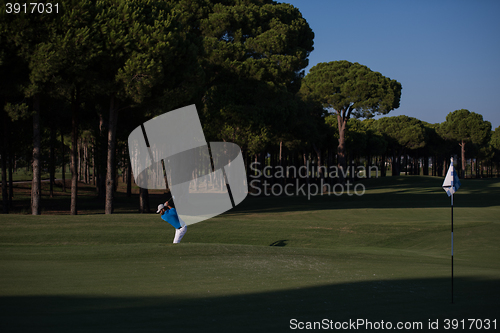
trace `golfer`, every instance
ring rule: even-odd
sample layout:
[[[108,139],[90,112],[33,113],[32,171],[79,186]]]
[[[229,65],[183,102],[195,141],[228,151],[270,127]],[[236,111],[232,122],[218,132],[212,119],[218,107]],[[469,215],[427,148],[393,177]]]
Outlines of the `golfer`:
[[[179,217],[177,213],[173,203],[170,203],[170,200],[162,204],[158,205],[158,209],[156,213],[160,213],[162,219],[172,225],[176,230],[174,239],[172,243],[179,243],[187,231],[187,227],[185,223]]]

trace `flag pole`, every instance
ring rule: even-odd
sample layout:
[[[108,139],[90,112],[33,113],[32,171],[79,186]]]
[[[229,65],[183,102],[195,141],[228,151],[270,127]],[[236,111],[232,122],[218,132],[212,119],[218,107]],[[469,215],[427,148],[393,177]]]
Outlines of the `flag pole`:
[[[453,305],[453,267],[454,269],[453,264],[453,193],[451,196],[451,302]]]
[[[460,186],[460,182],[453,165],[453,156],[450,162],[450,166],[448,170],[447,174],[444,180],[442,187],[451,198],[451,300],[452,304],[454,303],[453,294],[453,284],[454,280],[453,273],[454,275],[453,259],[454,255],[453,248],[453,220],[454,192],[456,192]]]

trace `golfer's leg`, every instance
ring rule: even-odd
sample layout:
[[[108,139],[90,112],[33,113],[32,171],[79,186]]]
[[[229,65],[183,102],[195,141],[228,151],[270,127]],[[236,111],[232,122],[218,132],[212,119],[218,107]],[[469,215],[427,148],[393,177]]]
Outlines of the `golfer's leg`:
[[[187,226],[185,226],[179,229],[176,229],[175,237],[173,243],[180,243],[180,242],[187,230]]]
[[[176,229],[175,233],[175,237],[174,238],[173,243],[179,243],[180,241],[179,237],[180,233],[180,229]]]
[[[187,226],[185,226],[180,229],[179,237],[178,241],[180,242],[183,237],[185,234],[187,230]]]

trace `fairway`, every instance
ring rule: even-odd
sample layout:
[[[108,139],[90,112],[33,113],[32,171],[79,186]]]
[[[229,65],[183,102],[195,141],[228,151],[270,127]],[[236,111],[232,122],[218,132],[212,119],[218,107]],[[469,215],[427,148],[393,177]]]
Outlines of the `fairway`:
[[[439,323],[439,331],[445,331],[445,319],[465,320],[465,327],[469,329],[468,319],[496,320],[497,330],[499,325],[500,269],[500,183],[498,179],[462,181],[462,186],[455,196],[454,221],[455,302],[451,305],[450,200],[441,188],[442,178],[408,176],[361,180],[367,190],[363,196],[327,195],[312,197],[247,197],[241,205],[223,215],[190,226],[181,244],[172,245],[174,230],[154,214],[143,215],[127,213],[77,215],[0,215],[0,332],[291,332],[291,320],[296,319],[295,323],[321,322],[325,319],[341,323],[360,319],[373,322],[391,322],[395,331],[398,322],[418,325],[405,331],[428,330],[429,321]]]

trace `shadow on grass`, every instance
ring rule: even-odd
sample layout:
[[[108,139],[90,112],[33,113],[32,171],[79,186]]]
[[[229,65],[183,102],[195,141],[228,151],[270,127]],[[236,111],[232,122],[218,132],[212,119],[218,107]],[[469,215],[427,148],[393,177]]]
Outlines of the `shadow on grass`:
[[[468,326],[467,318],[498,320],[498,298],[500,291],[500,280],[484,280],[473,278],[455,278],[455,303],[451,304],[449,279],[436,278],[432,279],[390,280],[338,284],[299,289],[219,297],[170,297],[40,296],[0,297],[0,327],[2,332],[283,332],[290,331],[290,320],[320,322],[324,319],[340,322],[362,319],[374,322],[391,322],[394,328],[397,322],[421,322],[423,330],[427,331],[429,321],[439,320],[440,331],[444,331],[444,319],[465,319]],[[360,331],[367,326],[359,326]]]
[[[270,244],[269,246],[282,247],[286,246],[288,241],[289,240],[280,240],[276,241]]]

